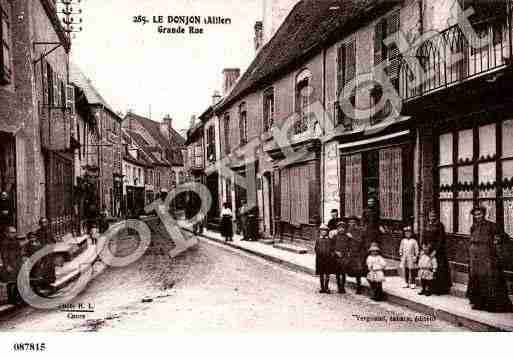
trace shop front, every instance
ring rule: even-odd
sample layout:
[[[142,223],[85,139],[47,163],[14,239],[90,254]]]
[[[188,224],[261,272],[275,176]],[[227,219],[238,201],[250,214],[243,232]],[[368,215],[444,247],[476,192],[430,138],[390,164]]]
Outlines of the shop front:
[[[399,128],[390,128],[374,136],[365,136],[361,134],[349,135],[339,139],[339,202],[340,206],[339,211],[341,217],[346,219],[355,216],[361,219],[362,225],[367,226],[371,225],[376,227],[377,239],[381,245],[383,253],[386,257],[398,259],[399,255],[398,251],[402,234],[402,228],[408,224],[413,224],[414,206],[414,136],[409,128],[404,125]]]

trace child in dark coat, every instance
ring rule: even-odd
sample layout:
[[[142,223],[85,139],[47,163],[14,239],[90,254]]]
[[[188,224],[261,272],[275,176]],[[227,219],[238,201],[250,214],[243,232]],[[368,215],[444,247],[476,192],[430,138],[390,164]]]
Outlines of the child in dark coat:
[[[315,243],[316,263],[316,274],[319,275],[320,284],[320,288],[319,293],[330,293],[329,286],[329,280],[330,274],[334,272],[333,264],[332,247],[332,242],[328,235],[329,231],[328,227],[324,224],[320,226],[320,230],[319,237]]]

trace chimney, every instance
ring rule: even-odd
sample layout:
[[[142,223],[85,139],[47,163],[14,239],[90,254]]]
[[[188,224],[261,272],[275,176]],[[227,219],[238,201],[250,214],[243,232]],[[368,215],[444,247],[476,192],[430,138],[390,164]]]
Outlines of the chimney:
[[[238,68],[225,68],[223,71],[223,95],[227,95],[229,92],[233,87],[240,75],[240,69]]]
[[[190,121],[190,128],[194,128],[193,127],[195,124],[196,120],[196,116],[194,115],[192,115]]]
[[[255,32],[254,42],[255,50],[257,53],[263,44],[263,22],[261,21],[257,21],[255,24],[254,28]]]
[[[172,119],[169,114],[165,114],[167,115],[163,118],[163,120],[160,124],[160,130],[161,132],[168,141],[171,141],[172,135],[171,137],[172,127]]]
[[[214,91],[212,98],[212,105],[216,105],[221,100],[221,96],[220,92],[216,90],[217,91]]]

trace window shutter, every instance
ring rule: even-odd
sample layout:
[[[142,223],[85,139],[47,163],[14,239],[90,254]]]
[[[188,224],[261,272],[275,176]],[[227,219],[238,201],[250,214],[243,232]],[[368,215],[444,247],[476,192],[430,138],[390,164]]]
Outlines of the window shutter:
[[[56,72],[54,72],[53,89],[53,107],[59,107],[59,97],[60,99],[59,92],[60,94],[59,87],[59,80],[58,76]]]
[[[41,70],[42,78],[43,98],[43,103],[48,105],[49,101],[49,97],[48,88],[49,90],[48,81],[48,66],[46,62],[47,61],[42,61]]]
[[[345,80],[344,84],[345,84],[354,79],[356,72],[356,53],[355,40],[352,40],[352,41],[346,44],[346,66],[345,64],[346,72]]]
[[[74,86],[72,85],[66,85],[66,107],[70,110],[71,114],[75,114],[75,95]]]
[[[399,75],[400,57],[400,53],[398,48],[395,43],[387,47],[387,59],[389,60],[389,64],[387,68],[387,73],[391,81],[398,79]],[[387,28],[386,35],[394,35],[397,42],[397,35],[399,31],[400,27],[400,22],[399,11],[396,11],[387,18]]]
[[[376,65],[380,64],[383,60],[382,56],[383,42],[385,22],[384,20],[379,20],[375,27],[374,46],[374,65]]]
[[[337,60],[337,98],[342,92],[342,90],[344,86],[345,81],[344,76],[345,68],[344,70],[346,48],[346,44],[342,44],[338,49]]]

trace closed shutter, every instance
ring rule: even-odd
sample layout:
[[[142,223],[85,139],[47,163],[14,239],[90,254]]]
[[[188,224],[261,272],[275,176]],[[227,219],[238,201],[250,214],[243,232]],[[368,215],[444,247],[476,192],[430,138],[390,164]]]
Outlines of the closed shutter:
[[[43,82],[42,80],[43,94],[43,103],[48,105],[50,102],[50,91],[51,87],[49,83],[51,77],[49,77],[50,73],[50,68],[46,61],[43,61],[42,70],[42,74]]]
[[[281,218],[281,190],[280,173],[277,169],[275,172],[274,170],[273,180],[274,190],[273,188],[274,202],[274,214],[275,218]]]
[[[396,148],[392,148],[380,150],[379,155],[379,200],[381,219],[397,220],[401,220],[403,211],[402,212],[403,205],[402,200],[403,194],[402,177],[403,179],[402,166],[402,149],[398,147]]]
[[[382,57],[384,43],[383,45],[384,32],[386,24],[385,20],[381,20],[375,25],[374,44],[374,65],[376,65],[380,64],[383,60],[383,55]]]
[[[70,110],[71,114],[75,114],[75,95],[74,86],[72,85],[66,85],[66,108]]]
[[[337,100],[341,93],[344,86],[345,80],[344,78],[345,68],[344,69],[345,59],[346,49],[345,44],[343,44],[338,48],[337,61]]]
[[[362,154],[354,154],[345,158],[346,165],[345,176],[345,217],[356,216],[361,216],[363,209],[363,196],[362,173]]]
[[[349,82],[354,79],[356,72],[356,53],[355,40],[352,40],[352,41],[346,44],[346,64],[345,68],[346,68],[345,85]]]
[[[53,83],[53,107],[59,107],[60,97],[59,79],[57,74],[58,73],[54,72]]]
[[[387,73],[390,79],[393,83],[399,77],[400,53],[398,48],[395,43],[388,46],[387,49],[387,59],[389,60],[389,64],[387,68]],[[400,28],[400,22],[399,11],[396,11],[387,18],[387,27],[386,36],[394,36],[396,42],[397,42],[397,38]]]

